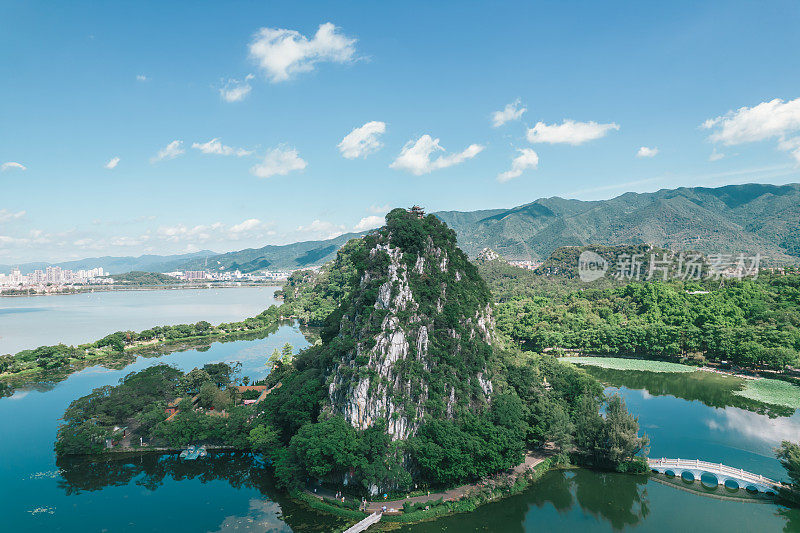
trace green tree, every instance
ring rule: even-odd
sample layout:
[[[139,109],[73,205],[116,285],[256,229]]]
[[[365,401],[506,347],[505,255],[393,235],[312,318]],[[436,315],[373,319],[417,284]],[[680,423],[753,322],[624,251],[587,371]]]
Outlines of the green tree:
[[[92,454],[100,452],[104,448],[107,431],[88,420],[75,424],[69,424],[61,426],[58,431],[57,440],[54,447],[57,454],[62,455],[77,455]]]
[[[200,385],[199,396],[198,400],[200,405],[205,408],[209,408],[213,407],[217,394],[220,390],[214,384],[208,381]]]
[[[205,383],[211,382],[211,377],[208,372],[202,369],[195,368],[186,374],[182,380],[182,385],[185,392],[189,394],[196,394],[200,392],[201,386]]]
[[[321,479],[336,475],[340,475],[356,466],[358,460],[356,455],[357,443],[356,430],[340,415],[318,423],[303,426],[291,440],[289,448],[302,470],[310,476]]]
[[[604,459],[616,468],[631,459],[648,445],[648,437],[638,437],[639,426],[638,419],[627,410],[625,403],[621,396],[614,394],[607,400],[606,415],[599,441],[599,450],[602,454]]]
[[[800,443],[795,443],[788,441],[783,441],[779,447],[775,451],[777,457],[780,461],[782,465],[786,470],[796,490],[800,490]]]
[[[285,343],[281,350],[281,359],[284,364],[287,364],[291,363],[293,356],[293,346],[289,343]]]
[[[259,424],[251,429],[248,435],[248,439],[252,450],[274,460],[275,455],[279,448],[279,434],[277,430],[271,426],[264,424]]]
[[[601,433],[603,426],[603,420],[598,411],[598,404],[596,400],[588,395],[584,395],[578,399],[573,418],[575,428],[574,441],[575,445],[582,451],[593,457],[596,453]]]

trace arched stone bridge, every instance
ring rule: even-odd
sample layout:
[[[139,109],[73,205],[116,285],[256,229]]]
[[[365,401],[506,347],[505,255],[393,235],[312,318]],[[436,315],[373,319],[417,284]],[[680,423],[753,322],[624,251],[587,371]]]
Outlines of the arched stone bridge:
[[[718,485],[724,485],[729,481],[733,481],[738,488],[767,493],[777,493],[781,483],[759,475],[725,465],[721,463],[712,463],[695,459],[680,459],[662,458],[660,459],[648,459],[648,463],[651,470],[662,474],[671,474],[675,476],[680,476],[687,472],[691,473],[695,480],[700,481],[702,474],[712,474],[717,480]]]

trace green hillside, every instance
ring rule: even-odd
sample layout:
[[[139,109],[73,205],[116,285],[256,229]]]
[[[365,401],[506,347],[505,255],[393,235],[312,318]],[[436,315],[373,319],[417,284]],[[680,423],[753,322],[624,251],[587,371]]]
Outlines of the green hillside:
[[[239,270],[246,273],[266,269],[273,270],[296,269],[324,264],[334,259],[338,250],[349,240],[362,234],[348,233],[329,240],[315,241],[307,241],[285,245],[270,245],[255,249],[247,249],[213,256],[176,264],[169,265],[178,270],[193,270],[230,271]]]
[[[682,188],[651,193],[627,193],[612,199],[600,201],[585,201],[548,198],[503,211],[459,212],[440,212],[435,214],[457,232],[460,246],[472,257],[488,246],[509,259],[545,260],[555,249],[563,246],[645,244],[676,250],[693,249],[707,254],[722,253],[762,254],[771,263],[787,262],[796,263],[800,258],[800,183],[781,186],[755,184],[710,188]],[[479,218],[476,213],[486,214]]]
[[[656,247],[674,250],[694,250],[707,254],[761,254],[765,263],[800,263],[800,184],[782,185],[747,184],[712,188],[682,188],[651,193],[626,193],[610,200],[592,201],[569,200],[557,197],[545,198],[510,209],[492,209],[467,212],[447,211],[433,213],[456,232],[459,246],[473,258],[484,248],[490,248],[509,259],[546,260],[556,249],[567,246],[604,245],[608,246],[649,244]],[[296,269],[324,264],[334,259],[337,250],[349,240],[362,234],[349,233],[329,240],[311,241],[239,251],[162,265],[161,271],[203,269],[251,272],[263,269]]]

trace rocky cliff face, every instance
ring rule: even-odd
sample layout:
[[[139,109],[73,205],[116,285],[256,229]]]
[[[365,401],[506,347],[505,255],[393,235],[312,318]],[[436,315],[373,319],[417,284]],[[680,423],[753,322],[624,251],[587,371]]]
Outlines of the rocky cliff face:
[[[387,215],[387,227],[365,238],[357,278],[350,300],[331,316],[338,330],[330,343],[336,350],[328,379],[329,413],[342,415],[356,428],[365,429],[383,420],[392,439],[404,439],[414,435],[425,415],[452,418],[467,410],[476,410],[490,402],[492,394],[492,321],[489,292],[474,266],[457,246],[454,232],[434,216],[422,217],[398,208]]]

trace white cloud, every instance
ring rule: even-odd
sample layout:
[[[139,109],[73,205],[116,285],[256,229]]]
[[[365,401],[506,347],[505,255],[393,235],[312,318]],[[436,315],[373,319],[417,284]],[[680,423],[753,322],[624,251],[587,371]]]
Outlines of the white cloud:
[[[106,169],[113,169],[117,166],[120,161],[120,157],[113,157],[104,165]]]
[[[150,81],[148,80],[150,79],[146,76],[142,74],[138,74],[136,77],[136,80],[142,82]]]
[[[379,216],[375,215],[371,215],[363,218],[354,226],[354,231],[358,232],[376,228],[382,226],[384,223],[384,217]]]
[[[710,429],[747,437],[753,440],[762,442],[764,452],[770,452],[771,448],[785,440],[797,440],[797,436],[800,432],[800,423],[793,417],[771,419],[759,414],[727,406],[724,410],[713,410],[714,415],[718,420],[709,419],[705,422]]]
[[[386,205],[371,205],[368,209],[369,212],[377,214],[387,214],[390,209],[390,205],[388,204],[384,204]]]
[[[353,159],[366,156],[378,150],[383,146],[378,137],[386,131],[386,123],[377,121],[369,121],[362,126],[354,129],[342,139],[338,146],[341,153],[346,159]]]
[[[253,151],[249,151],[242,148],[235,148],[222,144],[219,140],[219,138],[215,138],[203,144],[196,142],[192,144],[192,148],[199,150],[204,154],[229,155],[234,155],[238,157],[247,156],[253,154]]]
[[[265,72],[272,82],[286,81],[298,73],[312,71],[317,63],[325,61],[339,63],[351,62],[354,58],[356,39],[349,38],[338,32],[338,28],[330,22],[320,25],[312,40],[297,31],[277,28],[261,28],[255,35],[249,46],[250,55]]]
[[[715,130],[709,137],[710,141],[728,146],[754,142],[777,138],[779,149],[788,152],[800,165],[800,139],[788,137],[800,131],[800,98],[784,102],[777,98],[767,102],[763,102],[753,107],[742,107],[734,111],[729,111],[726,115],[707,120],[700,126],[705,129]]]
[[[10,221],[19,219],[25,216],[26,212],[24,210],[16,212],[13,212],[6,209],[0,209],[0,223],[4,223]]]
[[[219,222],[189,226],[182,224],[178,224],[171,226],[162,226],[157,229],[156,236],[160,240],[168,242],[178,242],[183,244],[194,243],[223,242],[233,240],[242,240],[248,238],[261,237],[275,233],[268,228],[272,225],[255,218],[251,218],[234,225],[229,225]],[[150,236],[144,235],[145,239]]]
[[[713,147],[711,155],[710,153],[708,160],[712,162],[717,161],[725,157],[725,154],[718,152],[716,148],[714,148]]]
[[[147,235],[143,235],[138,237],[120,236],[113,237],[108,240],[109,245],[117,247],[135,247],[143,245],[148,240],[149,236]],[[96,249],[103,249],[103,243],[96,243]],[[94,247],[90,244],[87,244],[86,247]]]
[[[155,163],[159,161],[164,160],[173,159],[185,153],[185,151],[183,148],[183,141],[179,140],[174,140],[158,152],[158,153],[155,157],[151,158],[151,163]]]
[[[528,108],[522,107],[520,99],[518,99],[513,102],[505,106],[503,110],[493,112],[492,117],[492,126],[496,128],[510,121],[521,119],[522,114],[526,112]]]
[[[800,137],[796,137],[794,138],[781,140],[778,145],[778,148],[784,151],[790,152],[790,154],[797,162],[800,166]]]
[[[305,169],[308,163],[299,156],[298,150],[291,148],[278,147],[268,151],[261,163],[252,167],[250,171],[254,175],[263,178],[267,178],[276,175],[286,175],[292,171]]]
[[[539,161],[538,154],[532,149],[525,148],[523,149],[519,149],[520,155],[513,159],[512,162],[511,170],[503,172],[496,177],[499,182],[506,182],[521,175],[524,170],[537,168]]]
[[[344,225],[336,225],[330,222],[316,219],[308,225],[304,226],[298,226],[297,231],[305,233],[310,233],[323,239],[331,239],[343,234],[345,229]]]
[[[462,152],[448,155],[444,155],[432,160],[431,155],[437,151],[444,151],[438,138],[434,139],[429,135],[425,134],[416,141],[410,141],[405,144],[396,160],[391,164],[389,168],[408,171],[415,175],[427,174],[434,170],[445,168],[461,163],[474,157],[484,149],[482,145],[473,144],[469,146]]]
[[[13,169],[18,169],[22,171],[27,170],[27,167],[20,163],[16,162],[4,162],[0,167],[0,172],[4,172]]]
[[[641,158],[651,158],[659,153],[659,148],[653,148],[642,146],[637,152],[636,157]]]
[[[719,142],[725,145],[733,145],[763,140],[776,137],[783,137],[795,131],[800,131],[800,98],[785,102],[780,99],[774,99],[768,102],[763,102],[751,108],[743,107],[735,111],[730,111],[726,115],[706,120],[701,127],[707,129],[716,129],[708,138],[713,142]]]
[[[252,88],[248,82],[255,77],[251,74],[248,74],[243,81],[231,78],[227,80],[223,87],[219,89],[220,95],[223,100],[227,102],[238,102],[242,100],[251,92]]]
[[[615,123],[600,124],[592,121],[588,122],[578,122],[568,119],[559,124],[555,124],[549,125],[539,121],[533,128],[528,130],[527,135],[528,142],[535,143],[564,144],[577,145],[606,136],[609,131],[614,130],[619,130],[620,126]]]
[[[242,223],[231,226],[230,230],[234,233],[241,233],[253,230],[258,228],[262,226],[262,223],[259,219],[253,218],[243,221]]]

